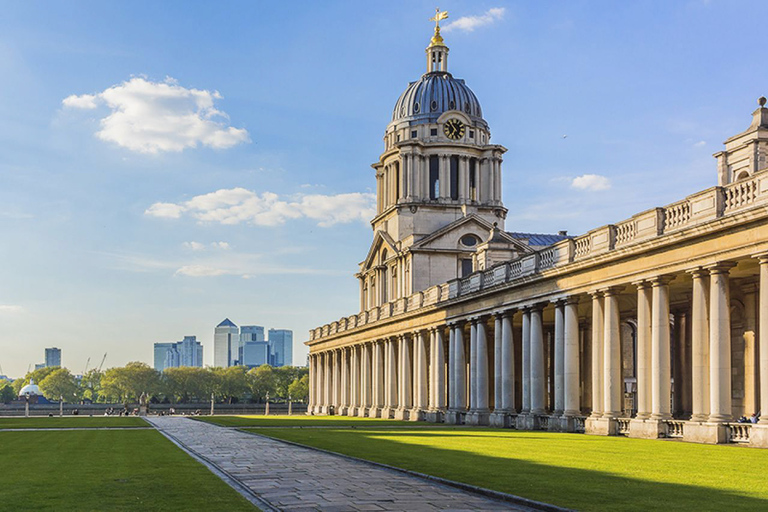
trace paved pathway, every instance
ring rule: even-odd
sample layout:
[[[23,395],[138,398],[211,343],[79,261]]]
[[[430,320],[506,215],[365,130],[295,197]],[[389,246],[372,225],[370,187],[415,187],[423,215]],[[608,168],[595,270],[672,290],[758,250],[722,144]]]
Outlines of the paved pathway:
[[[181,417],[154,417],[147,420],[187,451],[210,465],[222,478],[235,480],[233,487],[244,486],[266,503],[257,503],[261,508],[291,511],[437,511],[464,511],[531,510],[396,471],[314,450],[295,446],[261,436],[249,434]]]

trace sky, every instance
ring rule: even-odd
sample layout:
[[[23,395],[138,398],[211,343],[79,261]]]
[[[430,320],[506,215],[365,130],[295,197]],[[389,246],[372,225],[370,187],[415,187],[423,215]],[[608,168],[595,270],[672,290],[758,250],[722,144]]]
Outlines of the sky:
[[[383,135],[398,95],[424,72],[435,4],[414,0],[382,2],[5,2],[0,13],[0,338],[0,372],[16,378],[44,359],[44,347],[61,347],[63,364],[77,374],[106,355],[105,369],[138,360],[152,364],[152,344],[195,334],[204,345],[204,363],[212,364],[213,327],[226,317],[239,324],[294,330],[294,364],[306,364],[308,330],[359,311],[358,285],[354,275],[371,242],[375,176],[370,166],[383,150]],[[768,73],[758,21],[765,3],[741,1],[678,1],[602,2],[440,1],[449,14],[442,33],[450,49],[449,72],[465,80],[480,100],[495,142],[508,148],[503,165],[503,193],[509,231],[582,233],[717,184],[714,154],[725,139],[747,128],[758,97],[768,93]]]

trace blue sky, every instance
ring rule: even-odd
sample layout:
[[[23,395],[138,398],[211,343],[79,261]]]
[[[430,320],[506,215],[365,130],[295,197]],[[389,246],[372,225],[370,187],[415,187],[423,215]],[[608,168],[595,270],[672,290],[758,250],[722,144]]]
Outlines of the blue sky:
[[[213,327],[226,316],[238,323],[295,330],[295,362],[303,364],[307,329],[358,311],[358,288],[353,275],[373,235],[366,220],[375,179],[369,165],[378,159],[393,104],[406,85],[423,74],[434,2],[230,2],[20,2],[6,3],[0,15],[0,299],[0,364],[4,373],[17,377],[43,358],[44,346],[62,347],[64,364],[76,372],[108,352],[106,367],[137,360],[151,361],[152,343],[196,335],[205,345],[205,363],[211,363]],[[495,142],[507,147],[503,181],[508,230],[581,233],[716,184],[715,153],[726,138],[747,128],[758,96],[768,93],[768,69],[762,61],[759,24],[762,2],[712,1],[676,2],[440,2],[453,25],[442,33],[451,51],[449,71],[466,81],[480,99]]]

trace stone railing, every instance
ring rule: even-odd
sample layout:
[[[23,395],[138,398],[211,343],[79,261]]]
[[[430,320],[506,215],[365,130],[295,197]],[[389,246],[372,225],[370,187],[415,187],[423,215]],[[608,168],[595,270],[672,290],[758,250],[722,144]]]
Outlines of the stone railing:
[[[533,254],[527,254],[511,261],[503,262],[460,279],[455,279],[353,316],[343,325],[337,322],[313,329],[309,332],[309,340],[313,341],[351,329],[442,303],[516,281],[576,262],[580,263],[593,257],[609,253],[617,249],[624,251],[634,244],[675,231],[705,223],[728,214],[756,206],[768,204],[768,171],[762,171],[749,178],[724,187],[714,187],[689,196],[683,200],[664,207],[647,210],[614,225],[603,226],[578,237],[561,241]]]
[[[749,443],[750,435],[752,425],[751,423],[728,423],[726,426],[728,442],[735,443]]]
[[[586,417],[582,416],[575,416],[574,419],[574,431],[583,433],[585,430]]]
[[[667,426],[667,437],[672,438],[682,438],[684,435],[684,427],[686,422],[681,420],[667,420],[665,422]]]
[[[539,422],[539,429],[542,430],[549,430],[550,416],[542,415],[537,417]]]
[[[617,418],[617,433],[620,435],[627,435],[629,434],[631,418]]]

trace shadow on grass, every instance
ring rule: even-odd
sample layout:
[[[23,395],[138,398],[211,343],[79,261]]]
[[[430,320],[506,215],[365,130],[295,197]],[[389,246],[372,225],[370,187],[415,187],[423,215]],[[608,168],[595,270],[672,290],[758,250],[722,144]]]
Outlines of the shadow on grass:
[[[744,492],[768,494],[761,472],[768,461],[768,453],[725,447],[689,445],[671,449],[671,453],[665,453],[665,442],[622,439],[590,438],[580,435],[557,438],[550,435],[523,433],[519,436],[494,435],[492,430],[480,430],[475,434],[441,432],[435,433],[412,431],[316,430],[259,430],[254,433],[284,439],[398,467],[580,510],[642,511],[662,509],[680,511],[725,510],[765,510],[768,506],[768,499],[740,494],[736,491],[717,487],[737,479],[743,483]],[[524,451],[530,452],[531,448],[498,456],[434,445],[427,446],[393,440],[398,437],[427,439],[462,438],[470,444],[480,439],[506,443],[503,452],[528,443],[558,442],[564,445],[562,451],[547,455],[552,457],[546,462],[527,460]],[[669,474],[672,480],[684,480],[689,471],[693,480],[707,479],[701,465],[707,465],[713,480],[695,483],[661,482],[644,479],[640,473],[633,477],[610,472],[619,463],[629,469],[651,463],[655,478],[659,478],[658,472]],[[597,458],[589,469],[566,467],[568,457],[579,457],[580,452],[584,459]],[[741,466],[738,458],[747,453],[750,466]],[[614,457],[605,464],[600,464],[600,457]],[[691,460],[681,462],[680,457],[691,456]],[[725,452],[720,453],[712,448],[723,448]],[[623,457],[626,461],[617,461],[615,457]]]

